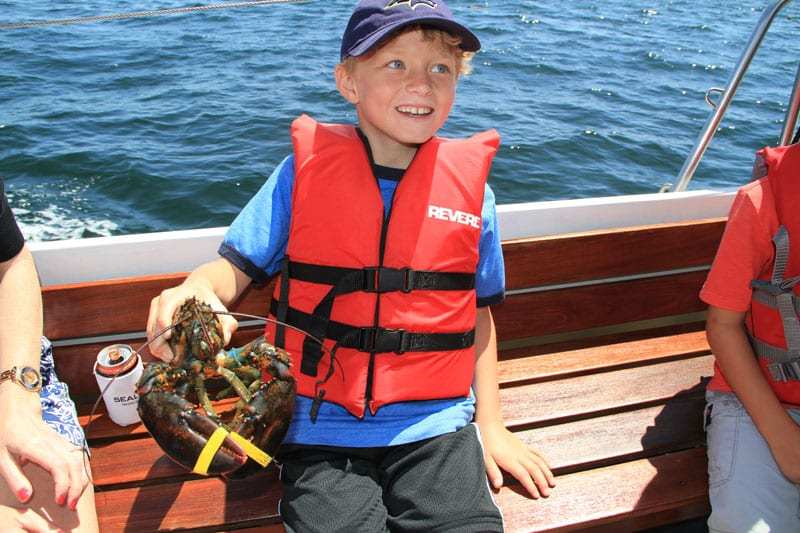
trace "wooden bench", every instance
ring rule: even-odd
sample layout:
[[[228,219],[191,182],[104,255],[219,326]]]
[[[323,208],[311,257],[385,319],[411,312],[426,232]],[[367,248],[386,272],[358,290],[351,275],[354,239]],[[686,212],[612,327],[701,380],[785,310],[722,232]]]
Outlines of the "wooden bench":
[[[708,512],[705,450],[702,417],[704,385],[714,366],[703,331],[704,305],[696,297],[723,231],[724,219],[691,222],[504,242],[508,293],[506,301],[493,309],[499,339],[502,410],[509,429],[548,457],[557,476],[557,488],[549,499],[531,500],[512,479],[497,495],[509,532],[579,529],[635,530],[703,516]],[[87,430],[96,487],[96,501],[102,531],[221,530],[282,531],[276,505],[281,493],[273,467],[249,479],[228,482],[189,474],[166,458],[141,425],[118,428],[106,417],[102,404]],[[56,342],[57,370],[77,401],[83,425],[99,393],[90,369],[100,347],[116,342],[141,345],[149,300],[163,289],[180,283],[183,274],[166,275],[44,287],[46,334]],[[263,315],[271,290],[271,286],[249,289],[233,310]],[[238,345],[257,334],[257,325],[240,330],[233,342]]]

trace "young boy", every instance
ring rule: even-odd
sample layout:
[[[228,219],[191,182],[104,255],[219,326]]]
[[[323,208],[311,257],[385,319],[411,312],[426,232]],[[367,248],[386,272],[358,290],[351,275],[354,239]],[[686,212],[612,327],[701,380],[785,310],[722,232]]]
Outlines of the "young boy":
[[[800,145],[759,151],[755,171],[757,180],[741,188],[734,202],[720,247],[700,297],[710,305],[707,326],[707,336],[717,362],[714,376],[708,387],[707,426],[709,466],[709,488],[712,511],[708,524],[711,531],[800,531],[800,322],[798,318],[800,286],[800,184],[796,178],[800,164]]]
[[[534,497],[547,496],[554,479],[545,461],[505,429],[499,410],[494,327],[488,305],[502,300],[504,292],[503,264],[495,218],[494,195],[485,183],[499,140],[494,131],[454,142],[433,137],[449,116],[459,75],[481,43],[469,30],[456,21],[443,1],[363,0],[356,6],[343,36],[340,63],[334,72],[339,93],[357,108],[359,127],[319,124],[304,115],[292,127],[294,150],[232,224],[219,251],[223,258],[197,268],[180,287],[166,291],[152,303],[148,329],[150,336],[170,323],[175,308],[193,294],[222,310],[248,285],[281,272],[270,314],[325,340],[325,349],[292,329],[267,325],[267,337],[291,353],[298,387],[297,404],[281,455],[284,495],[280,509],[287,531],[502,531],[502,520],[486,482],[486,474],[494,487],[502,486],[501,468],[515,476]],[[170,357],[162,339],[150,346],[158,356]],[[235,325],[226,319],[227,338]]]

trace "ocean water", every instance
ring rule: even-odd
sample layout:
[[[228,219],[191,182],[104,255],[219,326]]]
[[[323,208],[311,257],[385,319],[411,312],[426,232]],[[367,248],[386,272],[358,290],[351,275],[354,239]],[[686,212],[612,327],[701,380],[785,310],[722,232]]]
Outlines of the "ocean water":
[[[276,5],[82,25],[0,31],[0,171],[19,222],[29,240],[48,240],[228,225],[289,150],[288,124],[301,112],[323,121],[354,121],[354,112],[335,91],[332,74],[352,0],[311,0],[303,4]],[[702,98],[709,86],[724,86],[768,1],[748,0],[459,1],[451,0],[449,6],[482,39],[483,49],[473,60],[474,72],[460,82],[456,104],[442,135],[459,137],[494,126],[504,139],[490,178],[499,203],[508,203],[654,192],[675,178],[711,111]],[[800,6],[789,6],[777,19],[689,188],[732,189],[749,180],[753,151],[779,137],[800,54],[797,34]],[[182,0],[106,0],[39,2],[0,0],[0,23],[94,15],[188,5]]]

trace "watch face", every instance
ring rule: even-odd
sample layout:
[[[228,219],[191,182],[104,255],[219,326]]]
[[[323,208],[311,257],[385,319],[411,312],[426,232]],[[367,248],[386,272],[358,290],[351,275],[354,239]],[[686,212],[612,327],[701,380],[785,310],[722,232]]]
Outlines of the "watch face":
[[[41,379],[39,374],[37,370],[33,368],[29,367],[25,367],[21,369],[19,376],[20,376],[20,383],[26,388],[30,390],[39,390],[41,383]]]

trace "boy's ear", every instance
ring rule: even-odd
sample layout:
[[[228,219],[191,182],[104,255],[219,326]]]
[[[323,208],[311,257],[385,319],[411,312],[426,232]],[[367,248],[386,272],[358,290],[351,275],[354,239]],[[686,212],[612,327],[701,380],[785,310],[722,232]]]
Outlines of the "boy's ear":
[[[341,95],[349,102],[354,105],[359,103],[358,93],[352,73],[342,64],[338,64],[335,68],[335,76],[337,88]]]

